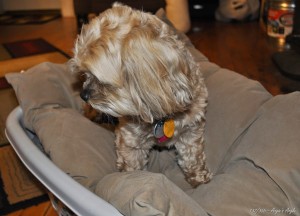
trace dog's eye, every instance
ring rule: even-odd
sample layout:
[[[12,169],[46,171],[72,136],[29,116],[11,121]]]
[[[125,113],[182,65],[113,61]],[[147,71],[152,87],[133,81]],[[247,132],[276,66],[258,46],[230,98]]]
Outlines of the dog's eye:
[[[101,82],[99,82],[97,83],[99,88],[103,90],[111,91],[115,90],[115,87],[110,84]]]
[[[84,84],[84,86],[88,86],[90,87],[94,86],[94,88],[96,88],[101,91],[114,91],[115,89],[116,88],[112,85],[108,83],[101,81],[100,81],[90,72],[82,71],[81,74],[81,80]]]

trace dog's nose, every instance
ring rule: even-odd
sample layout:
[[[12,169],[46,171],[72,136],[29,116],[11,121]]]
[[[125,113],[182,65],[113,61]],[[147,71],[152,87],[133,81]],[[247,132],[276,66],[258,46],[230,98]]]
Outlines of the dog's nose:
[[[89,100],[91,91],[88,89],[83,89],[80,94],[80,97],[86,102]]]

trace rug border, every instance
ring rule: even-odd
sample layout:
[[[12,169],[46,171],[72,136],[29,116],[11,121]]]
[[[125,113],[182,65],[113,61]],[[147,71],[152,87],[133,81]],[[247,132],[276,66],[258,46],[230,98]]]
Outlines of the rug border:
[[[38,25],[53,21],[54,20],[62,17],[60,10],[56,9],[42,9],[40,10],[13,10],[7,11],[4,13],[0,15],[3,16],[12,16],[16,15],[19,16],[25,16],[44,15],[53,15],[53,18],[52,18],[48,20],[37,22],[19,23],[0,23],[0,27],[2,24],[3,26],[12,25],[18,25],[16,26],[23,25]]]
[[[13,212],[16,211],[30,207],[44,202],[49,201],[49,197],[47,193],[44,194],[30,199],[19,202],[14,204],[10,204],[7,198],[8,195],[7,194],[4,189],[4,183],[2,178],[0,175],[0,197],[1,201],[0,201],[4,208],[0,207],[0,215],[5,215]],[[0,148],[1,148],[5,146],[0,146]]]
[[[16,41],[3,43],[1,44],[12,57],[12,59],[23,58],[21,57],[13,57],[13,55],[10,51],[10,50],[7,49],[7,45],[5,44],[15,43],[19,43],[30,42],[39,40],[43,41],[49,46],[53,48],[56,52],[60,52],[63,55],[69,59],[72,57],[70,56],[66,53],[60,49],[53,45],[43,38],[42,37],[38,37],[38,38],[29,39]],[[45,53],[40,53],[36,54],[32,54],[24,56],[22,57],[35,56],[33,55],[45,54]],[[49,52],[45,52],[47,53],[51,53]]]
[[[39,37],[37,38],[23,40],[12,42],[7,42],[9,43],[24,42],[28,42],[38,40],[42,40],[48,45],[52,47],[55,51],[52,52],[60,52],[58,53],[60,53],[68,59],[72,58],[66,53],[60,49],[53,45],[43,38]],[[4,84],[3,85],[2,88],[0,85],[0,90],[10,88],[12,87],[7,81],[5,77],[5,76],[1,77],[0,78],[0,83]],[[8,43],[2,43],[3,46],[11,56],[13,56],[10,52],[6,47],[6,46],[4,45]],[[37,55],[41,55],[39,54],[30,54],[32,55],[23,56],[25,57]],[[10,58],[13,59],[19,59],[17,58]],[[47,53],[51,53],[51,52],[47,52]],[[45,52],[44,54],[46,54]]]

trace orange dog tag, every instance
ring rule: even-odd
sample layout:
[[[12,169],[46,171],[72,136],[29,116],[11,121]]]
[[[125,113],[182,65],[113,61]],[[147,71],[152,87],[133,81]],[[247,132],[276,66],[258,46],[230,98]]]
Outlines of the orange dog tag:
[[[170,138],[174,135],[175,127],[175,123],[173,119],[169,119],[165,121],[163,127],[163,131],[165,136],[169,138]]]

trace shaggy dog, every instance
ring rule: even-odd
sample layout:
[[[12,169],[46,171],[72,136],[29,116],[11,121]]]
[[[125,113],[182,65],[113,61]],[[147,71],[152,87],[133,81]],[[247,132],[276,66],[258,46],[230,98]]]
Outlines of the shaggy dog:
[[[116,137],[117,166],[120,171],[129,171],[145,169],[147,164],[150,149],[156,144],[168,147],[175,146],[178,156],[178,163],[185,175],[187,181],[194,187],[207,182],[211,179],[211,174],[206,165],[206,160],[204,152],[204,141],[205,109],[207,105],[207,90],[202,78],[199,66],[173,29],[154,15],[130,8],[115,2],[112,8],[105,11],[84,27],[75,44],[74,57],[70,62],[72,69],[84,74],[85,78],[81,97],[96,110],[119,118],[119,124],[115,131]]]

